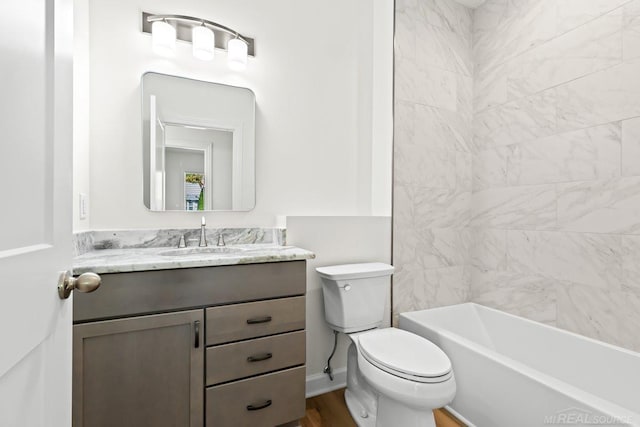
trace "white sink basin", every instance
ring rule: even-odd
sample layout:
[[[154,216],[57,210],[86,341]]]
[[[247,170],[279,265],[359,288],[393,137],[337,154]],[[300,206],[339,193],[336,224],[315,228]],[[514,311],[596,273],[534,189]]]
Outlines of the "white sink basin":
[[[164,256],[187,256],[213,254],[229,254],[240,253],[245,251],[245,249],[234,247],[192,247],[188,248],[173,249],[160,252],[159,255]]]

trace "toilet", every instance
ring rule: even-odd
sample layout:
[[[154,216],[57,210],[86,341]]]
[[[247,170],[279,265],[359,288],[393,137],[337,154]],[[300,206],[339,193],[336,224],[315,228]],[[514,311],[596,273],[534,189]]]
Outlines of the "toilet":
[[[357,425],[361,427],[435,427],[433,409],[443,407],[453,400],[456,390],[455,380],[450,360],[442,350],[425,338],[397,328],[377,328],[382,324],[388,291],[389,278],[393,273],[395,267],[382,263],[363,263],[322,267],[315,269],[322,279],[326,321],[333,330],[347,334],[352,342],[348,350],[346,403]]]

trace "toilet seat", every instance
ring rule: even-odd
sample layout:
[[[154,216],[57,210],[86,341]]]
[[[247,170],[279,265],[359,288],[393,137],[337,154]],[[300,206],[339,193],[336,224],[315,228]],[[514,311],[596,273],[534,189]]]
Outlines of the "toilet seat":
[[[357,369],[362,376],[363,380],[381,395],[406,407],[421,411],[426,411],[436,408],[440,408],[452,402],[456,392],[456,385],[455,376],[449,360],[439,348],[426,339],[410,333],[396,328],[385,328],[353,334],[349,334],[354,346],[357,359]],[[444,363],[440,368],[432,369],[437,363],[430,368],[424,356],[426,352],[427,357],[435,355],[435,360],[439,360],[437,355],[444,355]],[[398,366],[403,353],[408,356],[413,355],[414,359],[419,360],[422,355],[420,362],[403,366]],[[392,354],[391,359],[385,358],[386,349]],[[377,362],[372,358],[372,354],[386,363]],[[450,371],[442,376],[431,377],[447,370]],[[398,351],[399,347],[408,343],[404,351]],[[396,340],[403,332],[410,334]],[[408,370],[422,375],[407,374]],[[363,340],[368,351],[364,350],[362,344]],[[424,342],[428,343],[423,346],[419,343]]]
[[[439,383],[449,380],[453,374],[450,360],[442,350],[426,339],[407,331],[394,328],[387,328],[374,330],[358,335],[358,342],[361,353],[365,360],[384,372],[411,381],[421,383]]]

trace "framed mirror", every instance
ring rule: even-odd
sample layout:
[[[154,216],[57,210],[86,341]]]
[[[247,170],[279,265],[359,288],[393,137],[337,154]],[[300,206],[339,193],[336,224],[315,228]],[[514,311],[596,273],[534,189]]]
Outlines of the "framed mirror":
[[[144,191],[144,205],[153,211],[248,211],[255,207],[255,95],[250,89],[149,72],[142,76]]]

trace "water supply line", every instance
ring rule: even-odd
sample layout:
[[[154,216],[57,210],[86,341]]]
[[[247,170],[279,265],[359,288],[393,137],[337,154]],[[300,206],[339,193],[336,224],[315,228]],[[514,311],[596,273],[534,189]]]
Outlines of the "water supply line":
[[[338,331],[333,330],[334,336],[334,342],[333,349],[327,361],[327,366],[324,368],[323,373],[327,374],[332,382],[334,380],[333,375],[333,370],[331,367],[331,360],[336,352],[338,336]]]

